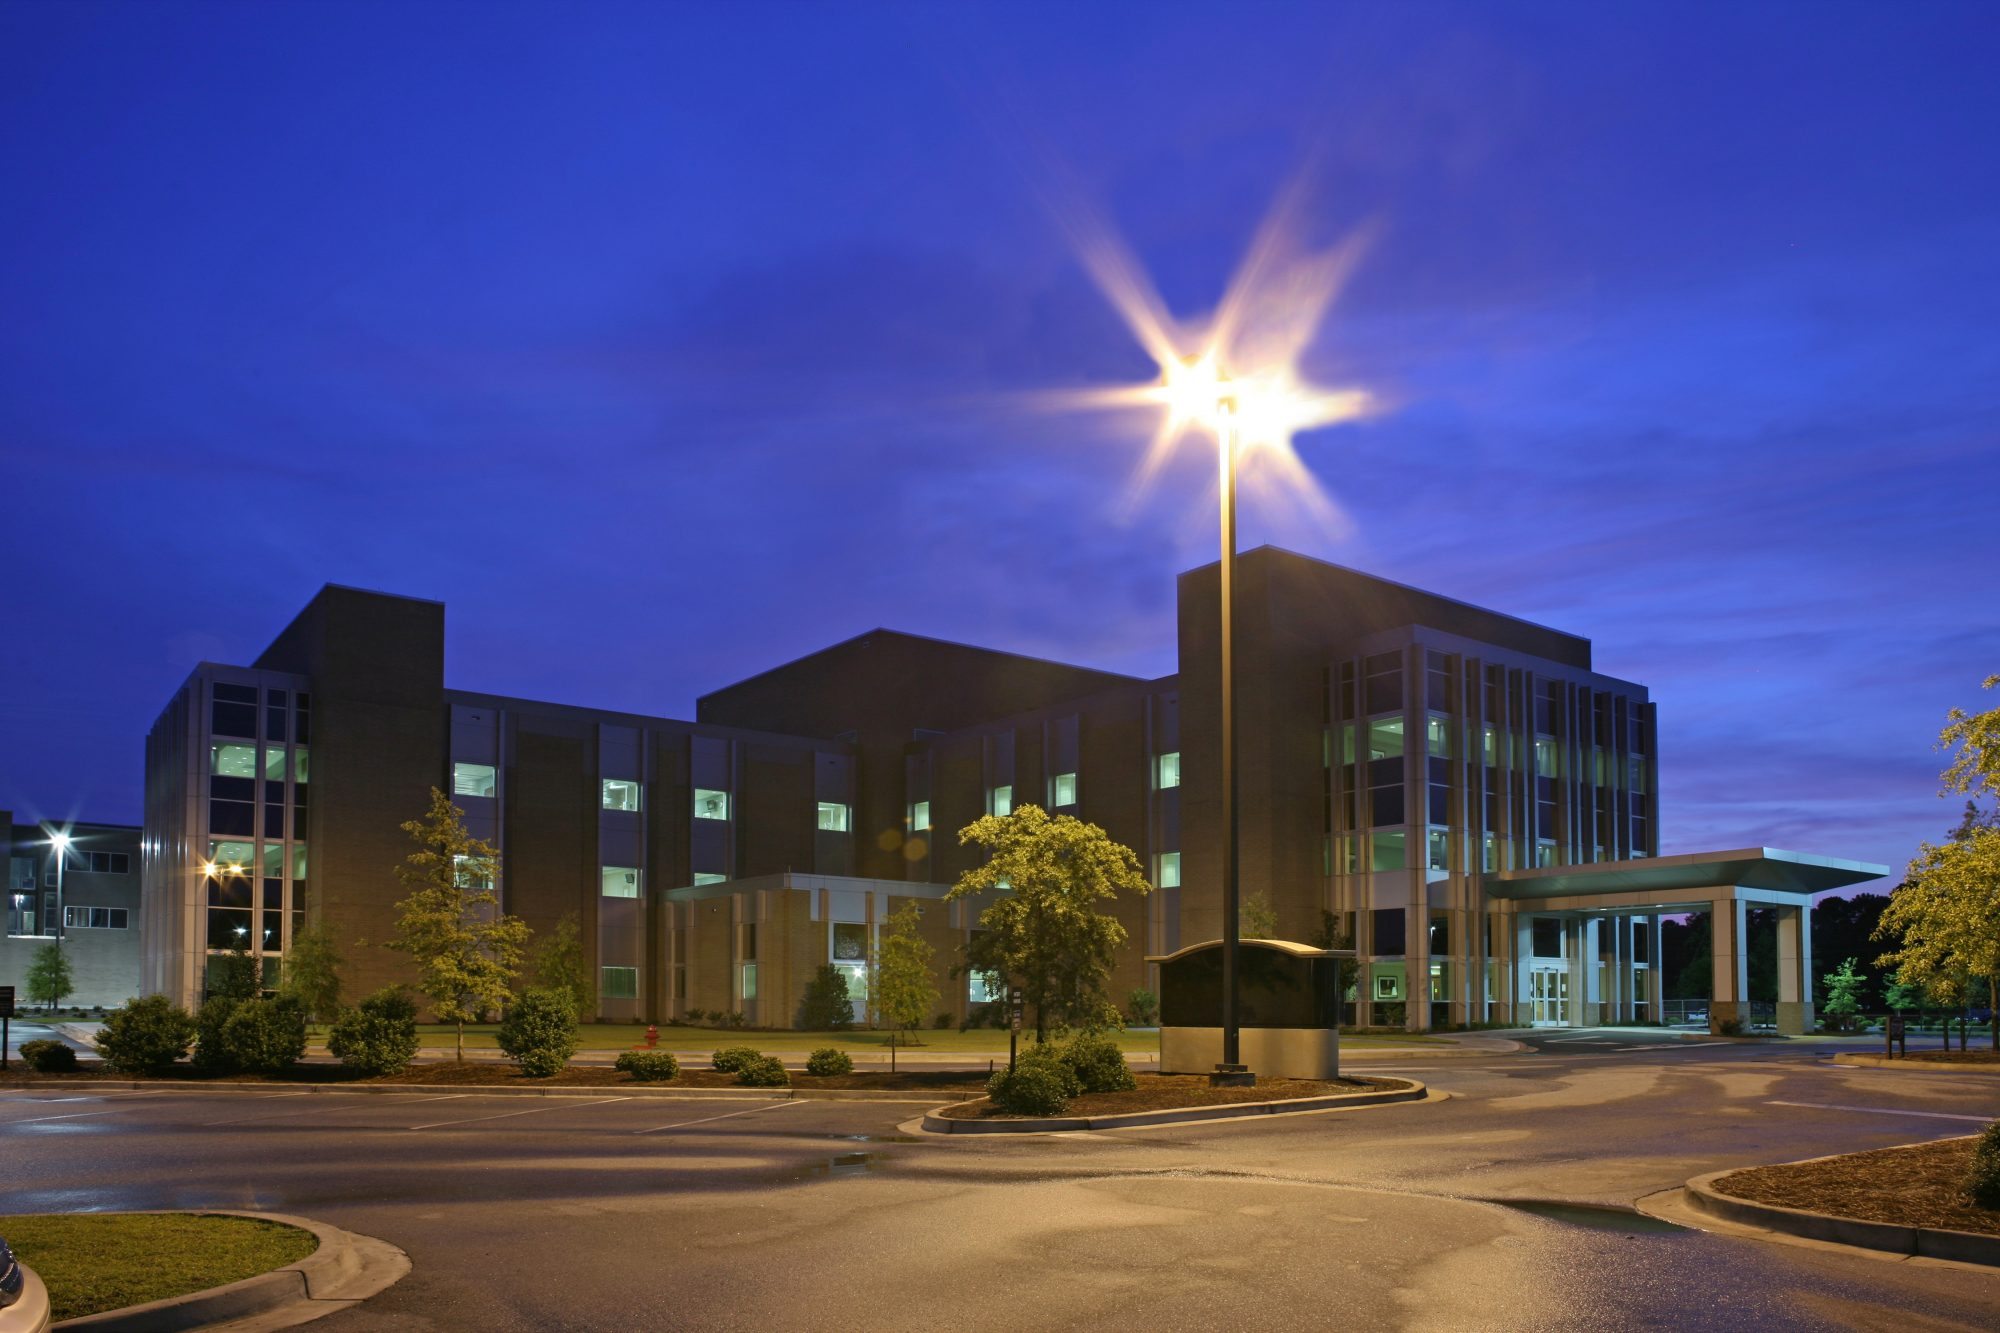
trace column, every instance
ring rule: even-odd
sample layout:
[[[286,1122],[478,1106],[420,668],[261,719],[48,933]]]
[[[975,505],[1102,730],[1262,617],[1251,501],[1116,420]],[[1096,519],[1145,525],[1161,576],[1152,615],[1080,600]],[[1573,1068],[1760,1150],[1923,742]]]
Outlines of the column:
[[[1514,916],[1514,945],[1511,992],[1513,997],[1511,1021],[1518,1027],[1527,1027],[1533,1023],[1533,1015],[1529,992],[1530,981],[1529,975],[1533,954],[1533,945],[1531,919],[1524,913],[1518,911]]]
[[[1581,921],[1579,935],[1582,983],[1575,1018],[1575,1025],[1585,1027],[1598,1026],[1604,1021],[1606,996],[1602,992],[1602,919],[1592,915]]]
[[[1748,1001],[1746,904],[1731,893],[1729,897],[1716,899],[1711,907],[1712,975],[1710,1014],[1710,1032],[1721,1033],[1723,1024],[1733,1021],[1747,1025],[1749,1014]]]
[[[1809,905],[1779,908],[1777,925],[1778,979],[1777,1030],[1783,1035],[1802,1035],[1813,1030],[1814,1024]]]
[[[1661,938],[1661,917],[1657,914],[1647,917],[1648,949],[1648,966],[1645,981],[1647,992],[1646,997],[1649,1007],[1648,1016],[1652,1021],[1664,1023],[1666,1019],[1664,1007],[1664,974]]]

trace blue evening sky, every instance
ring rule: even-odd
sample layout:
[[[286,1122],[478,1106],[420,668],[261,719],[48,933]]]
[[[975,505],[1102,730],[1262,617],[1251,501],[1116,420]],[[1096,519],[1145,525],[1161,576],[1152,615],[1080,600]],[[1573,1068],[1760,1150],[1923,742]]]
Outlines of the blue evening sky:
[[[1935,730],[2000,664],[1994,574],[2000,539],[2000,9],[1990,4],[944,5],[52,4],[0,3],[0,806],[35,815],[137,820],[144,732],[196,660],[248,661],[326,580],[444,599],[451,685],[683,717],[699,692],[877,624],[1150,675],[1173,669],[1173,574],[1212,557],[1211,464],[1193,449],[1133,500],[1146,422],[1027,410],[1032,391],[1146,378],[1151,366],[1087,279],[1061,223],[1093,210],[1127,239],[1181,317],[1209,309],[1276,194],[1302,180],[1305,240],[1321,245],[1370,224],[1376,239],[1304,363],[1316,380],[1374,388],[1393,410],[1298,442],[1345,524],[1253,501],[1243,533],[1591,636],[1600,670],[1650,685],[1661,707],[1663,851],[1760,843],[1897,864],[1955,820],[1935,790]]]

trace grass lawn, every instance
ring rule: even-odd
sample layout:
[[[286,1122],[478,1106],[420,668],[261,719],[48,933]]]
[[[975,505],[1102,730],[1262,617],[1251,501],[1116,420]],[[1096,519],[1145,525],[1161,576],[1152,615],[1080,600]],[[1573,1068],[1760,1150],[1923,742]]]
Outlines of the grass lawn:
[[[887,1054],[890,1033],[865,1030],[835,1032],[763,1031],[662,1024],[658,1032],[661,1049],[705,1051],[724,1046],[747,1045],[769,1053],[802,1053],[828,1046],[854,1053]],[[987,1028],[968,1030],[926,1030],[916,1034],[923,1044],[905,1049],[956,1053],[997,1054],[1007,1051],[1009,1032]],[[645,1024],[584,1024],[580,1030],[579,1050],[622,1050],[644,1046]],[[1342,1034],[1342,1045],[1354,1049],[1443,1043],[1440,1038],[1417,1034],[1385,1033]],[[1155,1030],[1134,1030],[1111,1034],[1127,1053],[1152,1053],[1158,1051],[1158,1036]],[[428,1049],[450,1048],[455,1042],[455,1028],[428,1023],[419,1027],[421,1044]],[[466,1049],[496,1050],[497,1025],[468,1025],[465,1034]],[[324,1029],[314,1029],[315,1043],[324,1042]],[[1032,1034],[1023,1033],[1023,1040],[1032,1042]]]
[[[172,1213],[168,1214],[92,1214],[0,1216],[0,1230],[21,1260],[40,1274],[49,1289],[55,1322],[181,1295],[248,1278],[302,1260],[318,1247],[313,1234],[287,1225],[240,1217]]]

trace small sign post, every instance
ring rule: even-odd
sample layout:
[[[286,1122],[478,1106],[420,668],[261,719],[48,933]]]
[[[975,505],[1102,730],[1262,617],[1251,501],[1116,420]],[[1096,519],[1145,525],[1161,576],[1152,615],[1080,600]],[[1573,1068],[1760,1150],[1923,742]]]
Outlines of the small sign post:
[[[1018,1037],[1022,1027],[1023,991],[1018,987],[1011,987],[1009,996],[1010,1010],[1010,1053],[1009,1068],[1011,1073],[1015,1067]]]
[[[15,1006],[15,988],[10,985],[0,987],[0,1073],[8,1070],[7,1049],[10,1038],[10,1028]]]

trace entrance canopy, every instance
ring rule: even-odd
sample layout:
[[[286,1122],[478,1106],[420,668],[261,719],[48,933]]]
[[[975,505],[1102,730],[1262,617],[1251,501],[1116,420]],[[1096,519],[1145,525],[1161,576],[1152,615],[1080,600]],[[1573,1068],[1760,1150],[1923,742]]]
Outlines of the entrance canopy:
[[[1490,896],[1518,901],[1525,910],[1599,910],[1623,908],[1653,912],[1708,906],[1719,899],[1788,904],[1808,903],[1813,895],[1888,876],[1887,866],[1758,847],[1577,865],[1528,868],[1504,872],[1485,881]]]

